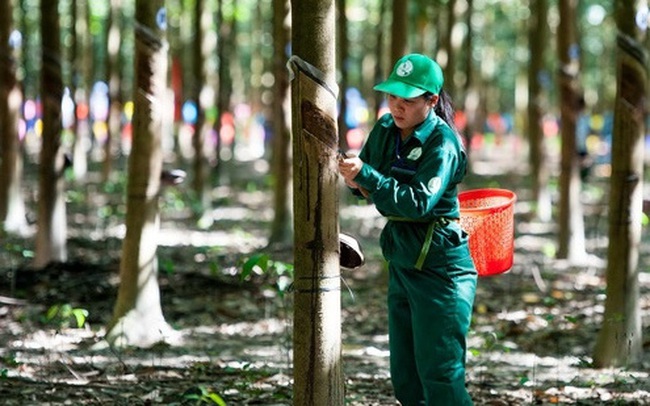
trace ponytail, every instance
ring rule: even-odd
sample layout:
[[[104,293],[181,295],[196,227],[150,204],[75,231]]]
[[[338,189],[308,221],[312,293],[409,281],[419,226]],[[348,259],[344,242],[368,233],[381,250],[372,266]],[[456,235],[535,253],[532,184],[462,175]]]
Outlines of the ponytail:
[[[438,117],[440,117],[451,129],[457,137],[462,148],[465,149],[464,141],[455,125],[455,109],[453,103],[449,94],[443,89],[441,89],[438,96],[439,96],[438,101],[434,108],[434,111]]]
[[[439,94],[439,98],[437,103],[434,108],[434,112],[441,118],[456,132],[457,132],[454,121],[455,111],[451,98],[447,92],[443,88]]]

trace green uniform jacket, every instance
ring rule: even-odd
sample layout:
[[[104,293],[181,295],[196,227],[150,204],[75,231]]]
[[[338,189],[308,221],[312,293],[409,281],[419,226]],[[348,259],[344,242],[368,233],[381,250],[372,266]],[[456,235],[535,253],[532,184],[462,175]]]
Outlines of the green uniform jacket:
[[[457,184],[461,182],[466,172],[466,155],[457,136],[444,121],[431,111],[429,115],[403,143],[400,138],[399,132],[390,114],[383,115],[374,126],[359,156],[364,164],[354,181],[367,190],[378,211],[389,220],[381,235],[380,243],[385,258],[396,265],[413,268],[421,253],[430,224],[440,219],[458,219],[460,215],[457,193]],[[424,264],[425,267],[443,267],[461,261],[466,262],[468,256],[467,237],[456,221],[435,228]]]

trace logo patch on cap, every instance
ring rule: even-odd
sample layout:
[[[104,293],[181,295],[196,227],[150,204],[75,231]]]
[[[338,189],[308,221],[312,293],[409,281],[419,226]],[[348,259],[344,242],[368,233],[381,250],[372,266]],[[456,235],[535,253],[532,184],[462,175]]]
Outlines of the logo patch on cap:
[[[398,66],[396,70],[396,74],[401,77],[405,77],[410,75],[413,71],[414,68],[412,63],[410,60],[406,60]]]

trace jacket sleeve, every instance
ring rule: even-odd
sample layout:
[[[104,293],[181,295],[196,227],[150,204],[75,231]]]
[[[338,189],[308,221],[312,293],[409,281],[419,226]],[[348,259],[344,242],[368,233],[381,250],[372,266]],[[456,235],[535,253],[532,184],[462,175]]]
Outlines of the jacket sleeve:
[[[369,163],[364,163],[360,172],[354,179],[358,184],[368,190],[378,210],[385,216],[394,216],[410,218],[416,220],[425,220],[436,216],[434,209],[448,188],[456,186],[456,174],[460,165],[458,148],[443,137],[442,145],[429,146],[425,147],[425,152],[413,178],[409,183],[402,183],[393,177],[384,175],[377,171]]]

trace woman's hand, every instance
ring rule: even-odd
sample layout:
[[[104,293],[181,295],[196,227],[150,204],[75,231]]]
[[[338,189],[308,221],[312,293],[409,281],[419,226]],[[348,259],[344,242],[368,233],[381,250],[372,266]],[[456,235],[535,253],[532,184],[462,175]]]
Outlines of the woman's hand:
[[[349,158],[339,159],[339,171],[343,177],[345,181],[346,185],[354,189],[358,189],[362,194],[366,199],[369,195],[367,190],[359,186],[354,180],[354,179],[358,174],[360,172],[363,165],[363,161],[357,157],[347,157]]]
[[[363,161],[357,157],[348,157],[350,158],[339,159],[339,171],[346,181],[352,181],[357,175],[360,171],[363,165]]]

